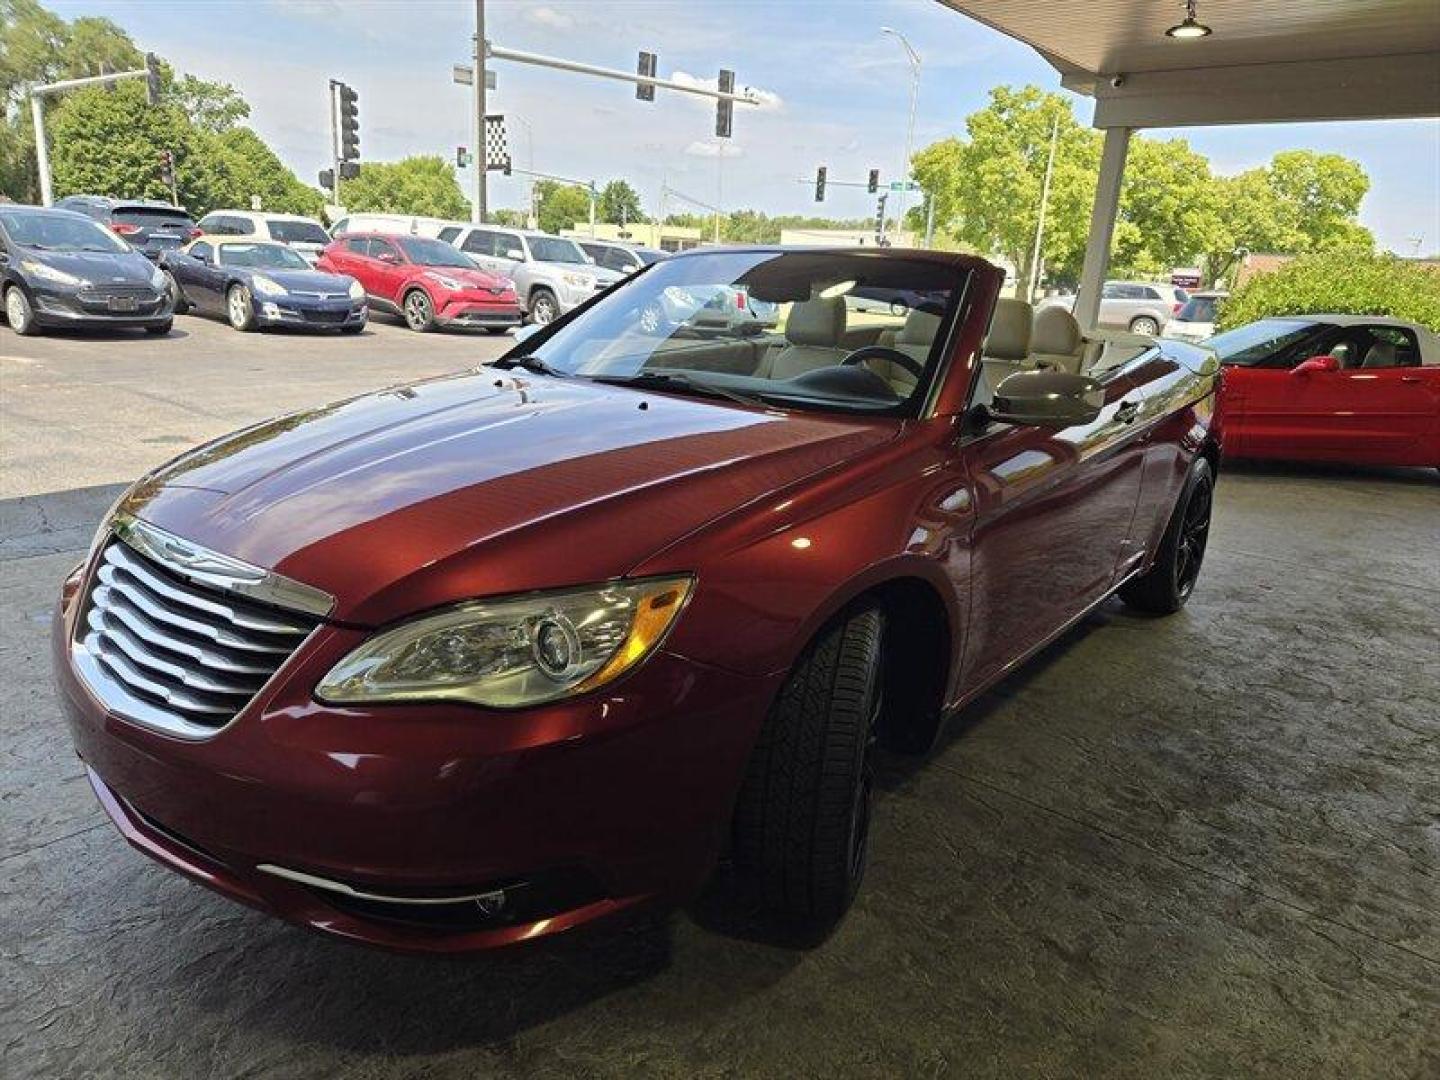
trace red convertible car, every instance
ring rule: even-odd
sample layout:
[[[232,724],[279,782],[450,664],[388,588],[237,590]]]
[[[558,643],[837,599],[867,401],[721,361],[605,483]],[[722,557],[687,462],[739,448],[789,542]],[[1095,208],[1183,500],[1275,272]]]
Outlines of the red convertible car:
[[[1324,314],[1263,319],[1208,340],[1225,368],[1217,421],[1226,457],[1338,462],[1363,465],[1440,467],[1440,338],[1423,326],[1387,317]]]
[[[978,258],[929,252],[741,250],[688,253],[653,265],[520,342],[497,364],[282,417],[195,449],[133,485],[101,526],[89,557],[64,584],[53,636],[59,694],[97,796],[128,841],[157,860],[231,897],[332,935],[398,948],[439,951],[488,948],[561,932],[609,915],[693,895],[722,857],[753,881],[774,911],[825,926],[846,911],[865,869],[875,743],[923,751],[949,716],[1115,593],[1144,612],[1175,612],[1192,593],[1205,551],[1218,451],[1209,431],[1218,368],[1211,354],[1180,342],[1087,343],[1052,317],[1034,341],[1029,305],[996,298],[1003,274]],[[660,292],[730,288],[777,307],[777,326],[655,327],[640,317]],[[1041,356],[1070,355],[1086,372],[1037,368]],[[910,310],[895,295],[926,298]]]

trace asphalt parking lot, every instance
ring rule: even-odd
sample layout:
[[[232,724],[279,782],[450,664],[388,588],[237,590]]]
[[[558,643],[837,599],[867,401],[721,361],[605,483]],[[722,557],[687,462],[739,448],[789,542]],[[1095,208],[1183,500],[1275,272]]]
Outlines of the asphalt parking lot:
[[[280,411],[498,356],[504,338],[412,334],[380,321],[360,339],[243,334],[186,317],[174,338],[18,338],[0,329],[0,926],[0,1072],[7,1076],[871,1075],[1440,1076],[1440,481],[1433,472],[1240,467],[1222,473],[1209,558],[1194,600],[1179,617],[1151,621],[1110,605],[970,709],[931,759],[887,761],[872,836],[872,865],[854,911],[828,940],[802,948],[702,900],[685,911],[526,950],[470,959],[396,957],[309,935],[207,893],[131,851],[100,813],[71,751],[49,688],[47,628],[54,593],[121,483],[196,441]]]

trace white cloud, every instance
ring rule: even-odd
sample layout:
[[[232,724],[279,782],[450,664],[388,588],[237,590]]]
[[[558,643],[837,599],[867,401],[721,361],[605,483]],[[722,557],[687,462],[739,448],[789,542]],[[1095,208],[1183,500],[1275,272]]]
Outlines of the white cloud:
[[[556,30],[568,30],[574,27],[575,21],[572,16],[548,6],[541,6],[527,9],[524,16],[530,21],[545,27]]]
[[[771,112],[780,111],[783,107],[783,101],[777,93],[749,86],[741,86],[737,85],[735,89],[737,93],[748,93],[758,101],[756,105],[737,105],[741,109],[756,109],[760,111]],[[670,77],[671,81],[700,89],[718,90],[718,76],[714,78],[704,78],[695,76],[677,69]]]

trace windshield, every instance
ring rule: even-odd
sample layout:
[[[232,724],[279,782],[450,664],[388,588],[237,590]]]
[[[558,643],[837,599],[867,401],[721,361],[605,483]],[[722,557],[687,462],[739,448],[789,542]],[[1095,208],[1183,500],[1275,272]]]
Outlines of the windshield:
[[[532,257],[539,261],[560,263],[589,264],[589,260],[577,243],[562,238],[531,236],[527,238]]]
[[[93,252],[120,253],[132,250],[127,244],[93,220],[63,211],[49,212],[0,212],[0,220],[12,241],[19,245],[44,250],[72,252]]]
[[[286,243],[313,243],[323,245],[329,244],[330,238],[318,223],[307,221],[270,220],[268,224],[270,233],[273,239]]]
[[[452,245],[437,239],[407,236],[393,238],[411,262],[420,265],[474,269],[476,264]]]
[[[1176,317],[1179,321],[1188,322],[1213,322],[1218,304],[1218,298],[1212,297],[1192,297],[1181,309]]]
[[[294,250],[278,244],[227,243],[219,247],[219,261],[221,265],[239,267],[295,270],[311,270],[310,264]]]
[[[504,363],[529,355],[533,366],[606,381],[669,382],[676,392],[746,397],[777,405],[899,415],[914,414],[933,380],[948,321],[967,274],[954,266],[867,252],[749,251],[685,256],[661,261],[617,288],[536,343],[521,346]]]
[[[1224,363],[1247,365],[1254,364],[1303,339],[1314,331],[1316,324],[1308,321],[1276,319],[1264,319],[1215,336],[1207,343]]]

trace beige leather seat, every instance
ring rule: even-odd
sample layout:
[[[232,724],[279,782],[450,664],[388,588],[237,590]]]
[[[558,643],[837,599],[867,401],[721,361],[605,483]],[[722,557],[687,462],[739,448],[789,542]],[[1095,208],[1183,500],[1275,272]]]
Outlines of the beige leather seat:
[[[843,298],[813,299],[792,304],[785,327],[786,344],[771,351],[762,362],[756,374],[776,379],[791,378],[822,367],[838,365],[848,353],[840,344],[845,331],[846,313]]]
[[[1362,365],[1365,369],[1393,367],[1397,365],[1398,359],[1396,346],[1392,343],[1384,341],[1376,341],[1366,352]]]
[[[1029,363],[1033,320],[1032,306],[1025,301],[1009,298],[1003,298],[997,301],[983,347],[981,369],[972,404],[988,404],[993,398],[995,389],[1004,378],[1014,373],[1030,369],[1033,365]]]
[[[1059,306],[1047,306],[1034,313],[1030,346],[1032,360],[1035,365],[1078,374],[1081,369],[1084,353],[1082,334],[1078,322],[1070,312]]]

